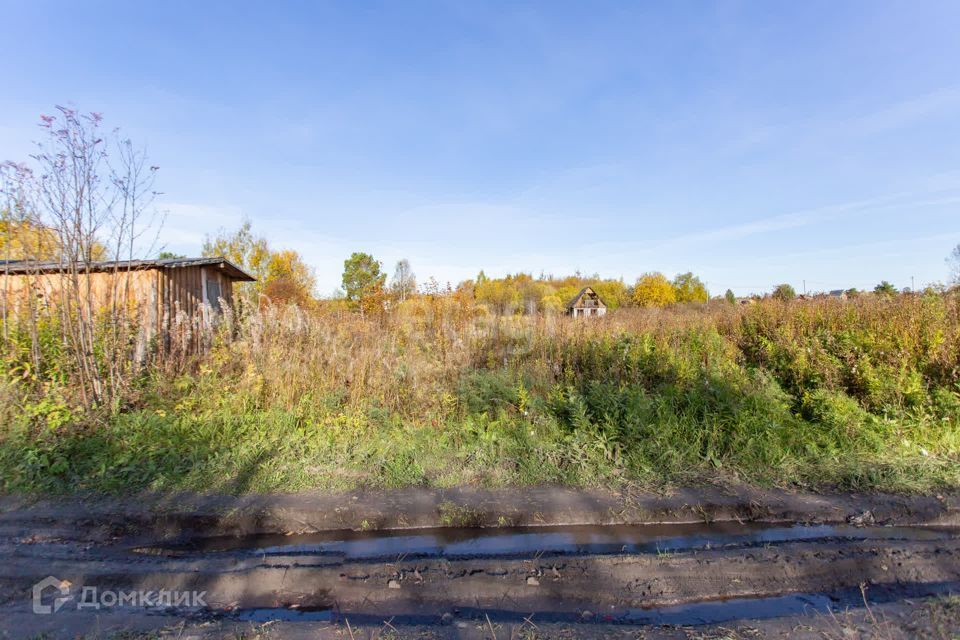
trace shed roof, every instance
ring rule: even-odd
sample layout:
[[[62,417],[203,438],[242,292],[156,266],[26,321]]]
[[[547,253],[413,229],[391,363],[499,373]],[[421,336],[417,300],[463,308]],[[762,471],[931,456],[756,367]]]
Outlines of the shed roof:
[[[581,289],[570,301],[567,305],[567,309],[574,307],[584,295],[588,292],[592,293],[597,299],[601,306],[606,307],[606,305],[600,296],[590,286],[586,286]]]
[[[226,259],[221,257],[159,259],[151,260],[102,261],[86,264],[81,264],[79,268],[81,272],[99,272],[156,269],[168,269],[199,266],[219,266],[225,276],[233,280],[252,282],[255,278]],[[0,274],[60,273],[66,270],[68,265],[60,262],[36,262],[24,260],[5,260],[0,262]]]

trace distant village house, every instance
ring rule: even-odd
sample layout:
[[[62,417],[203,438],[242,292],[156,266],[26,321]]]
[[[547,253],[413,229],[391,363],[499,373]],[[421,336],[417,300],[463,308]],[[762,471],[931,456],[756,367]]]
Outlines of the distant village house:
[[[604,316],[607,310],[607,306],[593,289],[589,286],[583,288],[568,304],[566,308],[566,314],[575,317],[595,317]]]

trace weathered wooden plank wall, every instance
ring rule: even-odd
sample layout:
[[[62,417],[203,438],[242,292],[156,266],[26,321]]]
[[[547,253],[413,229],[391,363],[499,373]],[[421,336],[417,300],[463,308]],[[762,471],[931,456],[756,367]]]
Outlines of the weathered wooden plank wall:
[[[220,284],[220,296],[228,305],[233,303],[233,282],[216,267],[194,266],[101,272],[79,274],[81,299],[85,305],[88,298],[96,311],[113,308],[113,304],[139,319],[148,336],[168,332],[178,320],[189,321],[195,329],[203,311],[204,279]],[[0,313],[16,314],[28,304],[30,295],[42,307],[52,307],[59,304],[62,291],[73,291],[70,274],[0,274]]]

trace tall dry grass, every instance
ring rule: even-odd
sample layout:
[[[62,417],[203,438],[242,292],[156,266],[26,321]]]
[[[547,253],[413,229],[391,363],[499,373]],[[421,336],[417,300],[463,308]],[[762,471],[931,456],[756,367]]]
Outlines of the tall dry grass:
[[[462,310],[445,301],[424,301],[406,306],[397,314],[371,319],[348,314],[329,316],[307,314],[294,307],[266,309],[244,321],[231,339],[221,339],[202,366],[242,388],[248,385],[270,406],[291,408],[316,395],[337,395],[353,407],[376,404],[409,418],[438,409],[443,393],[452,393],[464,376],[483,371],[499,371],[553,385],[569,379],[577,383],[614,377],[623,385],[639,382],[642,372],[622,370],[630,355],[615,351],[619,339],[640,339],[658,352],[700,371],[682,371],[678,375],[692,375],[720,364],[765,370],[800,403],[804,394],[823,389],[848,394],[869,410],[894,412],[929,403],[937,391],[956,392],[960,374],[960,326],[957,296],[901,296],[890,299],[868,297],[851,301],[819,300],[788,304],[772,301],[746,306],[715,304],[654,309],[624,309],[602,319],[580,321],[558,316],[493,316],[478,310]],[[607,371],[591,368],[601,353],[610,360]],[[703,349],[703,341],[719,340],[717,350]],[[688,363],[684,356],[697,352],[703,360]]]
[[[208,348],[203,354],[175,350],[145,370],[124,405],[110,413],[82,412],[71,400],[70,371],[56,367],[26,378],[19,374],[17,349],[8,345],[2,394],[17,400],[4,416],[11,425],[0,443],[0,464],[8,490],[217,488],[234,491],[370,485],[561,482],[576,484],[691,482],[719,476],[768,483],[917,490],[960,484],[960,309],[955,294],[782,303],[770,300],[743,307],[717,303],[647,310],[627,309],[585,322],[557,316],[494,316],[454,296],[423,296],[379,317],[304,312],[296,307],[269,307],[240,320],[230,317],[216,329],[190,325]]]

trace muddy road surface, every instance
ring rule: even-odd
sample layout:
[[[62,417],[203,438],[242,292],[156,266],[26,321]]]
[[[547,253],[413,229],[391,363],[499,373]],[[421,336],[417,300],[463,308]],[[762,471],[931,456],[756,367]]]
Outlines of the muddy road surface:
[[[388,493],[233,498],[204,496],[145,497],[124,501],[28,502],[11,498],[0,499],[0,629],[4,638],[107,636],[119,632],[147,632],[162,636],[374,637],[385,634],[418,637],[638,637],[709,637],[719,630],[749,626],[762,635],[797,635],[806,628],[822,637],[937,637],[960,633],[960,608],[952,594],[960,594],[960,512],[956,496],[913,497],[801,495],[750,490],[682,492],[670,496],[535,489],[523,491],[404,491]],[[898,627],[877,614],[894,610],[905,622]],[[917,612],[929,609],[932,624],[916,626]],[[841,625],[853,618],[853,636]]]

